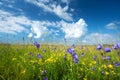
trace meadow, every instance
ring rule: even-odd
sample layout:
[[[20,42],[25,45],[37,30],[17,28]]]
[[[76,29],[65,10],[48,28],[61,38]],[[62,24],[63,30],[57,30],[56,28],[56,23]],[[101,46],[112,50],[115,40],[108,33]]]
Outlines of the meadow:
[[[113,46],[111,45],[102,45],[88,46],[74,45],[70,46],[58,45],[53,45],[43,44],[43,45],[37,42],[32,43],[34,44],[25,45],[13,44],[14,45],[8,44],[0,44],[0,80],[120,80],[120,43],[117,44]]]

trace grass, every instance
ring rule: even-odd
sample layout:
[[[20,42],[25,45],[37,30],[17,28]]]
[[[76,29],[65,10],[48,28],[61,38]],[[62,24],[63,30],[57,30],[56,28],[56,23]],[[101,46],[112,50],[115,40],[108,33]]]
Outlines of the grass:
[[[75,49],[75,51],[78,56],[79,60],[78,64],[74,63],[71,54],[66,53],[69,46],[55,45],[41,45],[39,50],[33,45],[17,45],[0,44],[0,80],[43,80],[46,76],[48,79],[49,80],[120,80],[120,66],[114,66],[114,62],[116,62],[120,63],[120,56],[119,56],[116,54],[120,51],[118,50],[112,50],[111,52],[107,53],[106,53],[102,50],[96,50],[96,46],[85,46],[84,50],[83,48],[82,50],[80,46],[76,46]],[[106,56],[110,56],[112,58],[109,60],[102,60],[102,58],[101,53],[102,53]],[[37,54],[41,54],[42,56],[42,58],[38,58]],[[96,60],[93,59],[94,54],[95,55],[97,56]],[[64,57],[65,53],[67,56],[67,58],[65,60]],[[43,74],[43,72],[45,69],[47,73]],[[81,56],[81,53],[84,53],[84,56]],[[112,47],[107,45],[107,47]],[[104,47],[106,47],[105,44]]]

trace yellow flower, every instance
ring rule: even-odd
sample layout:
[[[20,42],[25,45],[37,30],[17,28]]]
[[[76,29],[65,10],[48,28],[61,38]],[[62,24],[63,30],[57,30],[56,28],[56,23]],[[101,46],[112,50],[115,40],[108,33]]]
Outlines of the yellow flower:
[[[21,71],[22,74],[25,74],[26,72],[25,68],[24,70]]]
[[[96,61],[92,61],[92,64],[96,64]]]
[[[51,57],[46,60],[44,61],[47,62],[53,62],[54,61],[52,57]]]
[[[111,70],[112,74],[116,74],[113,70],[112,72]]]
[[[83,68],[80,68],[81,71],[83,71]]]
[[[108,68],[112,69],[114,67],[110,64],[109,63]]]
[[[104,68],[108,68],[107,67],[105,64],[101,66]]]
[[[86,63],[82,62],[83,65],[86,65],[84,64]]]
[[[106,70],[105,75],[109,75],[109,71],[108,73]]]
[[[17,58],[13,57],[12,60],[15,61],[16,59]]]

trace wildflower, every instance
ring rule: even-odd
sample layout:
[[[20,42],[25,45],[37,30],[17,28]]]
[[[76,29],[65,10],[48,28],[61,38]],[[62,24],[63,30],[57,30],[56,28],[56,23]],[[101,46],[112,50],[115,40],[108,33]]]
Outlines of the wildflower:
[[[35,46],[39,49],[40,48],[40,44],[35,41],[34,43],[34,47]]]
[[[93,59],[96,60],[97,58],[96,54],[95,56],[94,54]]]
[[[37,58],[42,58],[42,55],[40,54],[36,55],[39,57]]]
[[[81,53],[81,55],[83,58],[85,54],[83,53]]]
[[[25,74],[26,72],[25,68],[24,70],[21,71],[22,74]]]
[[[46,70],[43,70],[42,73],[44,75],[47,73]]]
[[[120,64],[118,62],[114,62],[114,66],[120,66]]]
[[[46,77],[44,77],[43,80],[48,80],[48,78]]]
[[[106,70],[105,75],[109,75],[109,71],[108,73]]]
[[[94,67],[92,67],[92,70],[95,71],[97,69]]]
[[[115,46],[111,46],[113,47],[111,48],[115,50],[119,48],[118,47],[117,45],[113,45]]]
[[[16,59],[17,58],[13,57],[12,60],[15,61]]]
[[[111,69],[113,69],[113,67],[110,63],[107,67]]]
[[[72,54],[74,51],[74,49],[72,48],[68,48],[67,51],[68,53]]]
[[[104,48],[104,51],[107,52],[111,52],[110,48],[106,48],[108,47]]]
[[[75,53],[73,55],[72,53],[72,57],[75,59],[78,59],[78,57],[76,53]]]
[[[120,48],[120,42],[118,43],[117,44],[118,48]]]
[[[32,55],[32,52],[28,53],[31,55]]]
[[[110,60],[111,59],[110,56],[102,56],[102,59],[105,60]]]
[[[78,59],[75,59],[74,57],[73,62],[76,62],[74,63],[78,64]]]
[[[100,44],[99,43],[96,49],[98,50],[102,49],[102,45]]]
[[[96,64],[96,61],[92,61],[92,64]]]
[[[107,67],[105,64],[101,66],[104,68],[108,68]]]
[[[102,71],[101,74],[104,74],[106,72]]]
[[[64,56],[64,60],[68,59],[67,58],[66,53]]]

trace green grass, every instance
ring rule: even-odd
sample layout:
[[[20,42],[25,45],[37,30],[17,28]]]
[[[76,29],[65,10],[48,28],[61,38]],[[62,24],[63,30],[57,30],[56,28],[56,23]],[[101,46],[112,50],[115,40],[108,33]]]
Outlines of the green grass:
[[[115,62],[120,62],[119,58],[120,58],[117,54],[119,50],[112,50],[112,52],[106,54],[103,50],[97,51],[95,46],[85,46],[84,50],[79,47],[81,46],[77,46],[75,49],[75,50],[79,58],[79,60],[78,64],[77,64],[72,61],[72,57],[71,55],[67,53],[67,50],[68,46],[56,45],[57,46],[51,45],[41,45],[40,49],[38,50],[35,46],[31,45],[9,45],[1,44],[0,47],[0,80],[43,80],[44,77],[48,77],[48,80],[120,80],[120,66],[116,67],[112,64]],[[104,53],[104,55],[110,56],[111,58],[111,60],[102,60],[101,53]],[[96,60],[96,61],[92,58],[94,54],[98,56]],[[42,59],[37,57],[37,54],[41,54],[43,58]],[[65,59],[63,58],[66,53],[67,55],[67,60],[63,60]],[[47,72],[47,73],[43,75],[42,72],[44,70],[48,71]],[[83,56],[82,58],[81,54],[83,51],[85,54],[84,58]],[[96,70],[92,70],[92,67],[96,68],[94,69]],[[46,50],[46,52],[41,51],[43,50]],[[32,52],[31,56],[30,53],[30,52]],[[55,50],[53,49],[56,48]],[[111,47],[110,45],[109,47]],[[102,73],[103,71],[103,75]]]

